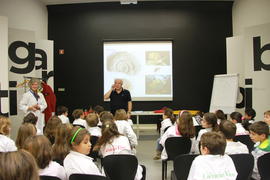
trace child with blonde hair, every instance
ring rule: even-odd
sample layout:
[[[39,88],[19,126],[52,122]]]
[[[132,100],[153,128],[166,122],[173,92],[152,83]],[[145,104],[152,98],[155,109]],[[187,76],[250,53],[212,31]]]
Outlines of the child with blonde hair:
[[[21,149],[26,139],[31,136],[35,136],[36,134],[36,128],[33,124],[29,123],[23,123],[20,127],[18,131],[17,137],[16,140],[16,145],[18,149]]]
[[[98,168],[94,163],[92,158],[87,156],[89,154],[91,146],[90,139],[90,135],[88,131],[84,128],[83,128],[76,126],[74,127],[73,127],[67,139],[68,139],[69,146],[71,150],[69,154],[65,157],[64,162],[64,167],[67,173],[68,177],[72,174],[78,173],[81,174],[86,174],[101,175],[101,174]]]
[[[264,122],[266,122],[270,128],[270,110],[269,110],[265,112],[264,113]]]
[[[58,116],[54,115],[56,116],[52,116],[47,122],[46,127],[45,125],[44,135],[50,140],[51,144],[54,144],[57,130],[58,130],[62,123],[61,119]]]
[[[4,152],[15,151],[17,150],[17,148],[14,141],[8,137],[10,133],[11,128],[11,122],[9,118],[0,115],[0,152]]]
[[[88,125],[88,130],[91,135],[91,136],[95,136],[100,137],[101,135],[101,129],[97,126],[99,122],[98,116],[94,113],[91,113],[86,116],[86,121]]]

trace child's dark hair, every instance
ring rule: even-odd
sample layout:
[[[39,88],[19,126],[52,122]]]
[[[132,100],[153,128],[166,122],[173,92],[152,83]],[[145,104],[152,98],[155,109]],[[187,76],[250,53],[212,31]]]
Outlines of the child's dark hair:
[[[226,120],[224,121],[222,121],[219,126],[220,130],[224,135],[226,139],[233,139],[235,137],[236,131],[236,125],[230,121]]]
[[[82,109],[75,109],[72,114],[72,115],[74,119],[78,119],[82,116],[81,115],[85,114],[84,113]]]
[[[242,114],[238,112],[233,112],[230,114],[230,118],[233,120],[236,120],[238,124],[239,123],[242,123]]]
[[[249,126],[249,130],[259,135],[265,134],[266,138],[269,136],[269,128],[268,124],[262,121],[258,121],[256,122],[255,122]]]
[[[64,106],[58,106],[57,109],[57,115],[61,115],[68,112],[68,108]]]
[[[245,109],[245,114],[246,114],[252,118],[250,119],[254,119],[256,116],[256,111],[252,108],[249,108]]]
[[[43,169],[49,165],[49,164],[52,160],[52,149],[50,141],[48,140],[46,136],[40,135],[36,135],[38,136],[32,136],[27,138],[22,148],[28,151],[35,157],[37,164],[40,169]]]
[[[209,151],[209,154],[216,155],[224,155],[226,146],[226,140],[222,133],[216,132],[205,132],[201,137],[200,143],[202,148],[206,147]]]
[[[94,112],[98,114],[99,116],[100,114],[100,113],[104,111],[104,108],[102,106],[98,105],[96,106],[95,106],[93,110],[94,110]]]
[[[98,117],[97,114],[93,113],[91,113],[86,116],[86,121],[89,127],[96,127],[98,123],[99,119],[98,121]]]
[[[52,144],[54,144],[56,133],[58,129],[61,125],[62,123],[61,119],[57,116],[52,116],[48,121],[45,127],[44,131],[44,135],[49,139]]]
[[[219,131],[219,130],[217,122],[217,118],[215,114],[213,113],[205,113],[203,117],[203,119],[208,123],[206,124],[212,125],[212,131]]]
[[[216,110],[215,112],[217,119],[220,119],[221,121],[226,120],[226,119],[225,115],[223,111],[219,109],[220,110]]]
[[[102,125],[102,135],[99,139],[95,147],[94,146],[94,151],[98,151],[102,145],[103,145],[107,143],[112,143],[111,141],[113,137],[117,137],[121,135],[120,134],[115,123],[113,122],[115,121],[105,121]]]
[[[36,125],[38,118],[39,117],[35,116],[35,114],[31,112],[27,114],[23,119],[23,123],[30,123]]]
[[[187,111],[182,113],[181,114],[178,120],[177,119],[178,129],[180,133],[183,137],[193,138],[195,135],[195,128],[193,124],[193,122],[192,115],[188,112]]]
[[[166,108],[164,111],[164,115],[170,119],[172,124],[174,124],[176,120],[175,116],[172,109],[170,108]]]
[[[90,138],[90,133],[85,128],[81,128],[81,127],[76,126],[74,127],[73,127],[67,139],[68,141],[68,143],[71,149],[73,149],[73,145],[79,145],[83,140],[86,135],[89,135]]]

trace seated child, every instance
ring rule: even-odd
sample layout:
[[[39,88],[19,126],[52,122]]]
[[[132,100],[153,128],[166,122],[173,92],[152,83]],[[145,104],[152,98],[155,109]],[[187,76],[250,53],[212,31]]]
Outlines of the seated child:
[[[216,110],[215,113],[217,118],[217,122],[219,125],[222,121],[226,120],[226,117],[223,111],[219,109],[220,110]]]
[[[27,114],[23,119],[23,123],[30,123],[34,125],[36,127],[37,122],[38,118],[34,113],[31,112]],[[36,135],[43,135],[43,134],[38,128],[37,131]]]
[[[236,131],[236,125],[230,121],[226,120],[225,120],[221,122],[219,127],[221,132],[222,132],[226,139],[227,145],[226,144],[225,154],[234,154],[249,153],[249,151],[246,145],[238,141],[239,142],[234,142],[233,139],[235,135]]]
[[[101,135],[101,129],[97,126],[99,121],[98,117],[95,113],[91,113],[87,115],[86,120],[86,121],[88,125],[88,130],[91,136],[95,136],[100,137]]]
[[[123,109],[119,109],[117,110],[116,110],[114,118],[115,122],[116,125],[120,134],[122,134],[127,137],[130,143],[132,149],[135,155],[136,150],[135,149],[138,143],[137,141],[137,137],[130,125],[127,121],[127,115],[125,110]]]
[[[14,141],[10,138],[8,137],[10,133],[11,122],[9,118],[0,115],[0,152],[4,152],[17,151],[17,148]]]
[[[20,127],[18,131],[17,137],[16,140],[16,145],[18,149],[21,149],[26,139],[31,136],[35,136],[36,134],[36,128],[33,124],[29,123],[23,123]]]
[[[270,110],[269,110],[265,112],[264,113],[264,122],[266,122],[270,128]]]
[[[245,114],[243,118],[242,124],[244,128],[248,131],[249,130],[249,126],[253,123],[254,123],[255,120],[254,119],[256,116],[256,111],[252,108],[249,108],[245,109]]]
[[[79,127],[77,126],[78,127],[73,127],[69,136],[68,137],[68,142],[71,150],[64,160],[64,167],[67,173],[68,177],[72,174],[86,174],[101,175],[101,174],[98,168],[94,163],[92,158],[87,156],[89,154],[91,146],[90,139],[90,135],[88,131],[84,128]]]
[[[88,128],[86,121],[84,119],[84,113],[82,109],[75,109],[72,114],[72,115],[74,119],[73,124],[74,126],[78,126],[86,128]]]
[[[255,180],[260,179],[260,176],[258,171],[257,162],[258,158],[263,155],[270,152],[270,140],[269,131],[269,127],[266,123],[262,121],[258,121],[250,125],[249,130],[250,128],[250,137],[255,144],[255,148],[251,153],[254,157],[254,167],[252,175],[252,178],[257,179]]]
[[[102,106],[98,105],[96,106],[95,106],[93,110],[94,110],[94,112],[98,117],[98,126],[101,127],[102,125],[101,121],[100,120],[100,115],[104,110],[104,108]]]
[[[57,130],[59,129],[62,123],[62,122],[58,116],[55,115],[48,119],[46,126],[45,124],[44,134],[50,141],[52,145],[54,144]]]
[[[243,127],[242,122],[242,114],[238,112],[233,112],[230,114],[230,118],[232,122],[236,125],[236,132],[235,136],[242,135],[248,135],[248,131]]]
[[[205,113],[203,116],[203,118],[201,122],[201,124],[204,129],[201,129],[198,134],[197,141],[199,142],[202,135],[203,134],[207,132],[215,131],[217,132],[219,130],[217,122],[217,118],[215,114],[213,113]]]
[[[57,109],[57,114],[58,116],[61,120],[63,124],[68,123],[70,123],[68,116],[68,108],[64,106],[58,106]]]
[[[99,151],[102,157],[103,157],[114,154],[114,155],[119,154],[128,154],[133,155],[133,154],[130,143],[127,137],[120,134],[118,131],[116,124],[112,121],[105,121],[102,126],[102,135],[94,149],[94,151]],[[139,165],[138,164],[137,172],[134,180],[138,180],[142,179],[142,174],[143,168]]]
[[[2,153],[0,153],[0,179],[3,180],[37,180],[39,179],[38,168],[36,164],[35,160],[32,155],[28,152],[24,150],[18,150],[18,151]]]
[[[189,173],[188,180],[207,180],[211,179],[220,180],[235,180],[237,176],[237,172],[233,161],[228,155],[224,154],[226,145],[226,141],[224,137],[221,133],[213,132],[207,132],[207,133],[202,134],[200,144],[201,142],[201,147],[200,147],[202,155],[197,156],[192,163]]]
[[[192,142],[191,151],[192,152],[194,152],[195,140],[195,129],[193,125],[193,121],[192,116],[189,112],[185,111],[186,112],[182,112],[174,125],[168,128],[166,132],[163,135],[160,140],[160,144],[164,147],[165,147],[165,141],[170,137],[185,137],[190,138]],[[165,148],[163,148],[161,155],[161,159],[167,159],[168,157],[167,153]]]
[[[52,149],[51,144],[47,137],[42,135],[40,135],[36,136],[28,137],[25,141],[23,148],[31,153],[35,159],[39,169],[39,175],[42,176],[52,176],[60,178],[62,180],[67,180],[67,178],[65,170],[63,166],[54,161],[52,161]]]

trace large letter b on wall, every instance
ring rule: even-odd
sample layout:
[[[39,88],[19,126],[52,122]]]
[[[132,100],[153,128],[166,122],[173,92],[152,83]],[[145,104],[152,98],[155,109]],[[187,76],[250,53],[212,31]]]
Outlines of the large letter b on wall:
[[[269,71],[270,69],[270,64],[265,64],[262,62],[262,58],[261,57],[264,51],[270,50],[270,44],[265,44],[261,49],[261,38],[259,37],[253,37],[253,46],[254,54],[253,52],[254,56],[254,71],[261,71],[262,69],[267,70]]]

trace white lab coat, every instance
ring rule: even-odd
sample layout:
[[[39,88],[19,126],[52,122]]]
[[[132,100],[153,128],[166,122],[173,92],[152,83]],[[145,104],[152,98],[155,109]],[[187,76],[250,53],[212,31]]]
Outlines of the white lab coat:
[[[94,136],[101,137],[102,133],[101,135],[101,128],[100,128],[96,126],[97,127],[88,127],[88,130],[91,136]]]
[[[128,154],[133,155],[128,138],[124,136],[120,135],[121,136],[115,137],[112,139],[112,143],[108,143],[104,145],[102,145],[100,149],[100,153],[102,156],[103,157],[110,155],[123,154]],[[139,180],[142,178],[142,174],[143,170],[141,166],[139,165],[138,164],[137,172],[134,180]]]
[[[87,130],[88,126],[86,120],[78,118],[77,120],[76,118],[73,122],[73,125],[80,125],[86,128]]]
[[[225,150],[225,154],[238,154],[247,153],[248,155],[249,151],[246,145],[238,141],[239,142],[235,142],[227,141],[227,144]]]
[[[62,114],[62,115],[57,116],[61,119],[61,120],[63,124],[70,123],[69,118],[66,116]]]
[[[246,130],[242,125],[241,123],[237,123],[235,124],[236,126],[236,135],[234,136],[243,135],[249,135],[249,132],[247,131]]]
[[[196,157],[192,163],[189,173],[188,180],[207,180],[211,179],[220,180],[235,180],[237,176],[237,172],[234,164],[232,158],[227,155],[213,155],[207,154],[209,155],[201,155]]]
[[[161,121],[160,136],[161,138],[164,133],[164,130],[168,127],[173,125],[170,119],[168,118],[167,118]]]
[[[24,93],[22,98],[20,102],[19,103],[19,109],[23,111],[26,115],[31,112],[35,114],[38,118],[38,120],[36,126],[37,130],[41,132],[42,135],[43,133],[43,129],[45,125],[44,120],[44,115],[43,111],[47,108],[47,104],[44,97],[42,93],[38,93],[39,96],[38,101],[36,99],[30,90],[28,92]],[[40,108],[40,110],[34,111],[30,111],[27,109],[31,106],[35,105],[38,104]]]
[[[92,158],[78,152],[73,151],[69,151],[71,152],[65,157],[64,162],[64,167],[66,171],[68,177],[68,179],[71,174],[79,173],[77,174],[87,174],[98,175],[102,175],[99,170],[97,166],[94,163]]]
[[[137,141],[137,137],[129,123],[125,120],[116,120],[115,123],[120,134],[122,134],[127,137],[129,141],[131,146],[133,147],[137,146],[138,142]]]
[[[51,161],[47,167],[43,169],[40,169],[39,171],[39,175],[42,176],[52,176],[60,178],[62,180],[68,180],[66,173],[66,172],[63,166],[62,166],[56,162],[55,161]]]
[[[4,135],[0,134],[0,152],[10,152],[17,151],[17,148],[14,141],[8,137]]]

